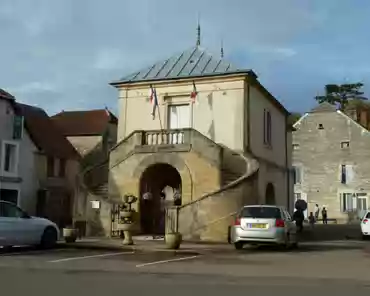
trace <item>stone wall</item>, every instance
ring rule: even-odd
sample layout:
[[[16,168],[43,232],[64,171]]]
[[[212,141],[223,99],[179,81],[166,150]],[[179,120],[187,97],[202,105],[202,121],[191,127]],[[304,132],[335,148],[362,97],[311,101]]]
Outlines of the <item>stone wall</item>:
[[[301,184],[296,184],[294,189],[296,193],[301,193],[303,197],[307,197],[309,205],[308,211],[313,211],[314,206],[317,202],[320,207],[326,206],[328,210],[328,217],[338,219],[338,222],[344,222],[348,220],[349,214],[341,212],[340,193],[366,193],[370,196],[370,162],[368,161],[370,157],[370,133],[364,128],[341,112],[334,111],[332,112],[319,112],[309,113],[295,125],[297,131],[293,132],[293,143],[294,147],[293,158],[293,165],[301,168],[302,176],[302,180]],[[341,165],[353,165],[353,179],[347,184],[341,184]],[[341,142],[349,142],[349,147],[342,147]]]

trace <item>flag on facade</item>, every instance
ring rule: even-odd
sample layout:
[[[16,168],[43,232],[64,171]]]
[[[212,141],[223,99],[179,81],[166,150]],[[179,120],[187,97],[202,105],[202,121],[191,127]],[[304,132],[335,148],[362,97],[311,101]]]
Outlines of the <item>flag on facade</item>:
[[[194,81],[193,82],[193,91],[192,91],[190,96],[193,103],[197,103],[198,105],[198,101],[197,98],[198,94]]]
[[[155,115],[156,109],[158,105],[158,101],[155,88],[152,87],[154,86],[150,86],[150,102],[152,105],[153,106],[151,116],[152,114],[153,120],[155,119]]]

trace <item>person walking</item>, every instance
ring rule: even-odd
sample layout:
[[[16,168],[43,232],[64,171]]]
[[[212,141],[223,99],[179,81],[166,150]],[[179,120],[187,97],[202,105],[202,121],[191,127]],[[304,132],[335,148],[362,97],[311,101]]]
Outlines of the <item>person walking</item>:
[[[318,204],[316,204],[314,209],[314,213],[315,217],[314,215],[316,221],[318,221],[319,217],[319,215],[320,209]]]
[[[327,211],[325,207],[323,207],[322,212],[322,216],[323,224],[328,224],[327,221],[328,223],[327,216]]]
[[[316,219],[313,213],[314,212],[310,212],[310,214],[308,218],[311,229],[315,228],[314,227],[314,225],[316,221]]]
[[[296,223],[297,230],[299,233],[303,231],[303,228],[304,214],[302,210],[303,209],[298,209],[294,212],[293,217],[293,219]]]

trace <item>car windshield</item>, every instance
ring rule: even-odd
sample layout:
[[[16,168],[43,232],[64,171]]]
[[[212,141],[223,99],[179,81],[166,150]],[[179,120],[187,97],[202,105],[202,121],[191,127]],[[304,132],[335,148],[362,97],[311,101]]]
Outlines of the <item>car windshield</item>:
[[[241,218],[260,218],[277,219],[281,219],[281,212],[279,208],[271,207],[244,207],[241,213]]]
[[[369,219],[370,217],[370,212],[368,212],[365,218]]]

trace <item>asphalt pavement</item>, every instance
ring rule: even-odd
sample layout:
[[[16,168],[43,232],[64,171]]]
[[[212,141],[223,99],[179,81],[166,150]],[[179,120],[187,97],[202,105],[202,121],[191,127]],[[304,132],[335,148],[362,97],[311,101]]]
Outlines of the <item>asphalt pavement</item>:
[[[14,249],[10,252],[0,252],[0,285],[2,294],[15,296],[34,295],[68,295],[113,295],[113,293],[134,293],[138,295],[150,295],[157,293],[164,295],[204,295],[210,293],[215,296],[236,293],[263,295],[305,295],[334,293],[339,296],[351,293],[355,295],[370,291],[370,254],[367,250],[367,243],[350,241],[303,245],[297,251],[285,251],[273,248],[248,248],[239,252],[232,249],[207,248],[207,251],[189,250],[176,252],[170,251],[147,251],[131,249],[100,249],[78,248],[62,246],[52,250],[39,250],[31,248]]]

